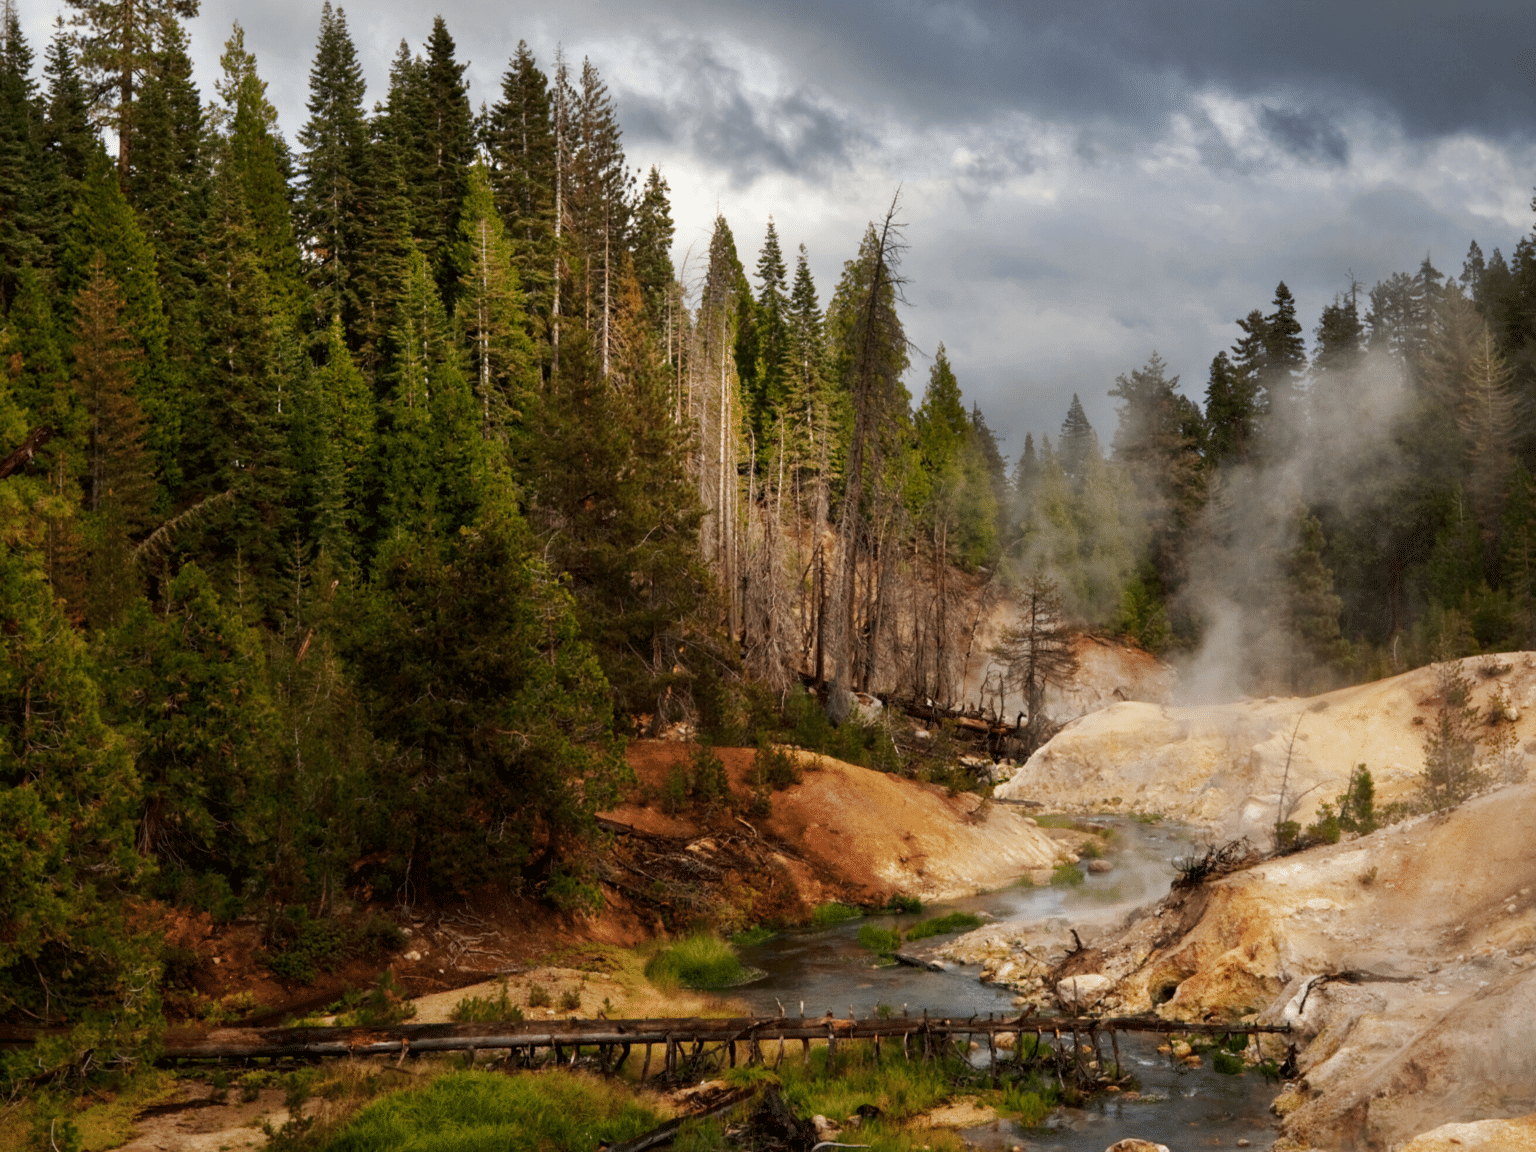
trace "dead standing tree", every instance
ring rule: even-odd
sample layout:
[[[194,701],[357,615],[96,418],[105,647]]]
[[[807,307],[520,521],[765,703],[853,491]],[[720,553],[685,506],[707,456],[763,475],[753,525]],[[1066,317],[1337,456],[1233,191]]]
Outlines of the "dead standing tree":
[[[1027,712],[1027,722],[1022,733],[1025,756],[1031,755],[1043,742],[1045,734],[1044,697],[1047,686],[1066,684],[1077,671],[1078,663],[1073,644],[1077,631],[1067,623],[1056,582],[1037,573],[1026,578],[1017,594],[1022,617],[1018,624],[1005,630],[991,652],[1004,665],[1005,684],[1022,692]]]

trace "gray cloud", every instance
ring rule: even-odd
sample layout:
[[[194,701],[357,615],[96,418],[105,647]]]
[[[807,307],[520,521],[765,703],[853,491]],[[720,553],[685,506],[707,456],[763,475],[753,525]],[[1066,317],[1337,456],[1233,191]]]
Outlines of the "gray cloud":
[[[1341,165],[1347,164],[1349,157],[1349,145],[1343,133],[1326,114],[1314,111],[1296,111],[1264,105],[1261,112],[1261,124],[1271,139],[1291,155],[1299,159]]]

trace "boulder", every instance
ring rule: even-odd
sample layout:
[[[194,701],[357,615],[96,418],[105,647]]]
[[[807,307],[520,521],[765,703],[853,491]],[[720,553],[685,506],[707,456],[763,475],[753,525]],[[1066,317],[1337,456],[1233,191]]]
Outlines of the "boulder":
[[[1056,985],[1057,998],[1067,1010],[1081,1010],[1093,1007],[1114,987],[1114,981],[1108,977],[1100,974],[1084,974],[1065,978]]]
[[[1136,1138],[1127,1138],[1119,1141],[1108,1148],[1105,1152],[1170,1152],[1168,1146]]]
[[[1511,1120],[1500,1119],[1446,1124],[1419,1135],[1400,1148],[1400,1152],[1536,1152],[1536,1113]]]

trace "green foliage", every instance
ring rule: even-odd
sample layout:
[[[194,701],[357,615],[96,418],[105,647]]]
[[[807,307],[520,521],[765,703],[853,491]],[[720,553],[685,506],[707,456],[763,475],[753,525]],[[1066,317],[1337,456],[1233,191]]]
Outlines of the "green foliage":
[[[866,924],[859,927],[858,940],[860,946],[879,954],[893,954],[901,942],[901,933],[893,929],[882,928],[872,924]]]
[[[920,899],[916,897],[898,893],[892,896],[888,902],[885,911],[896,914],[917,914],[923,912],[923,905]]]
[[[416,1016],[416,1005],[406,998],[395,982],[392,970],[386,969],[380,976],[374,987],[366,992],[349,988],[338,1003],[330,1006],[329,1012],[336,1017],[336,1026],[382,1027],[401,1023]]]
[[[456,1152],[496,1148],[542,1149],[551,1152],[579,1152],[633,1138],[660,1124],[660,1117],[620,1084],[570,1075],[508,1077],[466,1072],[442,1076],[421,1092],[396,1094],[371,1104],[325,1144],[326,1152],[385,1152],[410,1150]]]
[[[813,926],[821,928],[859,918],[861,914],[858,910],[837,902],[828,902],[816,906],[812,911],[810,922]]]
[[[357,596],[347,647],[375,732],[395,743],[400,759],[388,778],[396,792],[390,801],[389,870],[441,891],[461,892],[491,881],[517,885],[538,852],[551,868],[571,844],[592,832],[594,813],[612,805],[630,775],[612,735],[611,701],[596,661],[578,635],[569,595],[538,558],[529,554],[522,528],[516,521],[490,520],[460,535],[450,548],[412,539],[390,547],[374,585]]]
[[[706,811],[729,805],[730,796],[729,781],[723,761],[708,743],[701,743],[696,746],[689,763],[689,775],[690,779],[689,798],[695,806]]]
[[[792,753],[773,744],[765,733],[759,733],[757,747],[751,770],[750,778],[754,786],[780,790],[799,784],[803,778],[797,760]]]
[[[368,916],[359,920],[312,917],[303,905],[292,907],[273,917],[266,930],[267,967],[282,981],[298,984],[310,984],[323,972],[333,972],[348,960],[359,957],[377,960],[403,948],[407,938],[392,921],[380,916]]]
[[[764,942],[778,934],[774,929],[764,925],[758,925],[733,934],[730,938],[730,942],[737,947],[750,947]]]
[[[1492,778],[1479,757],[1478,709],[1471,703],[1472,683],[1463,673],[1458,663],[1449,661],[1436,666],[1437,703],[1434,715],[1424,737],[1424,760],[1420,788],[1425,804],[1433,811],[1455,806],[1488,786]]]
[[[1059,1093],[1055,1087],[1038,1078],[1011,1081],[1005,1085],[999,1103],[999,1110],[1013,1117],[1017,1123],[1026,1128],[1037,1127],[1043,1123],[1059,1102]]]
[[[1084,873],[1073,864],[1069,863],[1061,863],[1054,867],[1050,883],[1054,886],[1074,886],[1082,884],[1085,879]]]
[[[1225,1075],[1240,1075],[1244,1070],[1244,1062],[1240,1055],[1236,1055],[1219,1049],[1213,1053],[1213,1067],[1216,1072]]]
[[[450,1014],[450,1019],[456,1022],[477,1023],[522,1022],[524,1017],[521,1007],[511,1002],[507,984],[503,979],[498,995],[491,997],[463,997],[455,1005]]]
[[[547,988],[538,983],[530,983],[528,997],[528,1004],[529,1008],[549,1007],[553,1002]]]
[[[941,917],[930,918],[919,922],[908,929],[906,935],[909,942],[934,936],[969,930],[979,927],[983,922],[979,916],[969,912],[957,911]]]
[[[585,870],[570,862],[555,865],[544,891],[545,898],[562,912],[594,914],[601,911],[604,903],[602,891],[592,876]]]
[[[646,978],[660,989],[683,987],[702,989],[727,988],[743,982],[749,975],[730,944],[712,935],[701,934],[692,936],[664,948],[648,961],[644,970]]]

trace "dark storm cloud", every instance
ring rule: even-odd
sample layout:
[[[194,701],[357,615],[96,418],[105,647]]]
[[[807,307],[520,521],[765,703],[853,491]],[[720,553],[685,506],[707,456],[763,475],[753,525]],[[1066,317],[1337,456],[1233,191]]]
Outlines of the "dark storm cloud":
[[[1298,112],[1266,105],[1262,109],[1260,118],[1262,126],[1271,139],[1288,153],[1298,159],[1342,165],[1347,163],[1349,156],[1349,146],[1341,130],[1324,114],[1316,112]]]
[[[628,137],[636,141],[658,140],[686,146],[693,154],[724,169],[738,187],[769,171],[812,177],[849,165],[853,153],[869,136],[802,84],[787,92],[767,94],[750,90],[740,68],[722,58],[709,44],[701,40],[658,44],[657,58],[669,61],[675,81],[664,96],[615,89]]]
[[[1044,115],[1071,119],[1098,116],[1147,125],[1180,106],[1190,91],[1209,84],[1242,96],[1287,91],[1300,96],[1363,101],[1393,115],[1416,137],[1469,129],[1492,134],[1527,133],[1536,119],[1536,23],[1527,0],[1397,0],[1371,3],[1304,0],[1288,3],[1213,3],[1208,0],[1115,0],[1110,3],[1067,5],[1051,0],[885,0],[824,0],[816,4],[700,3],[675,0],[671,12],[728,33],[736,31],[800,64],[817,82],[850,95],[889,101],[922,118],[965,118],[1002,107],[1028,107]]]

